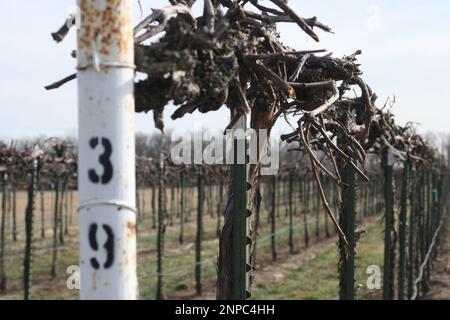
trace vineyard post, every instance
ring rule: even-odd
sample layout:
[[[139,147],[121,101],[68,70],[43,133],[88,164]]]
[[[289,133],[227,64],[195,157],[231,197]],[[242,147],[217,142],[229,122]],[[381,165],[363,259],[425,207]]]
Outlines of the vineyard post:
[[[107,1],[101,0],[77,0],[81,11],[81,20],[78,32],[77,66],[78,94],[79,153],[78,158],[80,267],[81,299],[130,300],[137,298],[136,252],[136,201],[134,101],[134,41],[132,21],[132,0]]]
[[[7,194],[6,187],[8,178],[8,174],[4,171],[2,174],[2,210],[0,238],[0,290],[5,291],[7,287],[7,281],[6,268],[4,260],[5,250],[5,226],[7,210]]]
[[[417,212],[417,222],[416,251],[417,251],[415,263],[416,272],[419,272],[420,265],[423,260],[425,256],[424,233],[424,225],[425,203],[425,181],[426,183],[425,174],[425,169],[422,164],[420,172],[420,181],[417,185],[417,195],[418,199]],[[417,296],[421,297],[420,296],[423,288],[423,281],[418,283],[418,289]]]
[[[438,217],[437,216],[439,212],[438,202],[439,196],[439,190],[438,192],[439,185],[439,181],[438,172],[437,167],[433,175],[433,182],[434,186],[432,192],[432,204],[433,202],[430,226],[430,230],[431,240],[436,229],[437,225],[436,221],[438,221]],[[432,267],[431,262],[434,259],[435,255],[435,250],[439,244],[439,239],[436,239],[436,243],[432,250],[429,265],[430,269]],[[429,277],[431,274],[431,270],[430,270],[430,274]]]
[[[290,173],[288,179],[288,204],[289,224],[289,234],[288,238],[289,252],[292,254],[294,251],[293,236],[293,205],[292,201],[293,191],[294,177],[294,173],[292,169],[291,168]]]
[[[355,171],[351,166],[347,164],[344,171],[345,177],[345,182],[348,186],[343,187],[343,192],[342,216],[345,220],[340,222],[342,222],[341,226],[346,236],[348,244],[348,250],[347,257],[342,262],[343,266],[341,284],[341,299],[348,300],[354,300],[355,296],[355,290],[354,286],[355,280],[355,270],[354,266],[355,258],[355,208],[356,195],[355,191],[356,187]],[[341,250],[343,250],[342,246],[345,244],[341,243]]]
[[[12,193],[12,198],[13,196],[12,203],[12,207],[13,225],[13,241],[16,242],[17,242],[17,185],[17,181],[14,181],[12,188],[13,188]]]
[[[318,192],[317,191],[314,195],[314,203],[315,219],[315,235],[317,240],[320,239],[320,212],[321,208],[320,203],[320,193]],[[321,179],[320,175],[319,178],[320,179]]]
[[[136,186],[136,202],[137,216],[137,220],[139,223],[142,219],[142,209],[141,205],[139,189],[139,185],[137,183]]]
[[[438,176],[438,182],[436,195],[437,199],[437,203],[435,223],[435,228],[437,228],[442,217],[444,208],[444,202],[442,198],[443,194],[444,174],[442,170],[443,169],[441,169]],[[434,254],[434,258],[436,257],[438,253],[437,248],[439,247],[435,247],[433,254]],[[438,245],[440,244],[440,240],[438,238]]]
[[[325,231],[326,236],[328,239],[331,235],[330,234],[328,223],[328,214],[326,210],[323,210],[324,215]],[[331,194],[330,181],[326,176],[326,185],[327,199],[331,199]]]
[[[302,201],[303,205],[302,206],[303,214],[304,234],[304,246],[307,247],[309,246],[309,242],[308,223],[308,219],[309,207],[308,196],[309,188],[307,188],[308,182],[309,180],[306,178],[305,180],[305,174],[301,180],[301,183],[303,187],[302,190]]]
[[[210,212],[210,216],[212,220],[214,218],[213,201],[213,181],[211,177],[207,180],[208,188],[208,196],[206,196],[207,201],[208,205],[207,207]]]
[[[166,298],[164,285],[163,270],[164,249],[165,243],[164,239],[165,235],[166,227],[166,208],[165,185],[165,170],[164,155],[161,153],[159,161],[158,189],[158,215],[157,238],[157,277],[156,300],[165,300]]]
[[[156,195],[155,184],[152,180],[151,187],[151,192],[152,198],[151,202],[152,212],[152,229],[156,229]]]
[[[184,239],[184,224],[185,204],[185,199],[184,195],[185,189],[185,185],[184,172],[180,172],[180,193],[181,191],[180,198],[180,216],[179,214],[180,222],[180,228],[179,243],[183,245]]]
[[[285,217],[288,217],[289,215],[289,206],[288,208],[289,200],[289,191],[286,192],[286,190],[289,190],[289,175],[286,180],[286,177],[285,180],[283,184],[283,188],[285,196],[284,197],[283,205],[285,206]]]
[[[439,208],[438,207],[438,195],[439,197],[438,190],[439,183],[438,172],[438,167],[436,166],[432,174],[432,178],[431,201],[432,205],[431,203],[432,208],[430,218],[430,241],[429,245],[432,245],[431,244],[435,230],[436,224],[436,220]],[[428,276],[430,281],[431,274],[432,264],[431,266],[432,259],[432,257],[429,261],[428,266],[429,272]],[[440,240],[436,240],[437,243]]]
[[[181,190],[180,183],[177,183],[175,187],[176,190],[175,195],[175,218],[179,218],[180,216],[180,200]],[[181,180],[181,175],[180,178]]]
[[[272,201],[270,199],[272,198],[271,191],[271,179],[273,178],[269,178],[266,183],[265,186],[264,190],[265,192],[265,196],[262,197],[263,200],[265,200],[265,205],[267,213],[267,224],[270,224],[271,215],[269,209],[270,211],[271,204],[268,202]]]
[[[361,224],[363,220],[364,210],[364,194],[363,192],[364,186],[366,183],[361,181],[357,184],[356,188],[357,190],[356,194],[357,200],[356,209],[357,207],[357,213],[356,222],[357,224]]]
[[[430,207],[429,198],[429,191],[430,187],[429,182],[429,175],[430,173],[428,168],[424,168],[423,199],[423,208],[422,227],[422,231],[421,254],[421,263],[425,260],[428,244],[428,216]],[[421,283],[422,285],[422,295],[425,295],[428,290],[427,277],[427,267],[426,264],[423,271],[423,275]]]
[[[216,235],[218,239],[220,237],[221,227],[221,213],[223,209],[223,181],[224,180],[220,179],[219,184],[219,192],[218,190],[219,196],[219,200],[217,204],[217,216]]]
[[[185,223],[188,223],[191,216],[191,213],[193,210],[194,209],[192,204],[194,195],[193,192],[194,188],[192,184],[192,182],[191,180],[188,184],[187,195],[187,205],[188,209],[185,215]]]
[[[293,170],[293,178],[292,176],[293,182],[292,190],[293,204],[293,216],[296,216],[297,214],[298,200],[296,196],[297,191],[298,187],[297,181],[298,181],[295,170]]]
[[[204,196],[205,192],[204,179],[204,172],[200,169],[197,175],[197,226],[195,244],[195,282],[196,292],[199,297],[202,293],[201,271],[202,267],[202,249],[203,225],[203,211],[205,198]]]
[[[165,300],[166,296],[164,288],[164,245],[165,247],[164,238],[166,230],[166,218],[167,213],[166,208],[165,175],[165,169],[164,156],[161,152],[159,160],[158,187],[158,226],[156,240],[157,259],[156,264],[157,281],[156,288],[156,300]]]
[[[8,177],[9,183],[9,185],[7,189],[7,207],[6,224],[5,226],[6,230],[10,230],[11,229],[12,231],[11,224],[11,206],[12,208],[11,201],[12,203],[11,194],[12,196],[11,190],[11,186],[13,182],[13,177],[12,179],[13,174],[11,172]],[[6,233],[8,231],[5,231],[5,232]]]
[[[52,253],[51,274],[52,278],[55,278],[57,274],[57,267],[56,267],[58,255],[58,232],[57,234],[58,226],[58,208],[60,191],[61,187],[60,179],[59,174],[56,179],[55,192],[54,200],[54,204],[53,229],[53,234]]]
[[[276,192],[275,199],[276,199],[275,208],[275,217],[278,218],[280,210],[279,209],[281,205],[280,196],[280,192],[281,188],[279,185],[279,181],[280,179],[277,175],[276,178],[276,187],[273,192]]]
[[[393,205],[393,171],[394,157],[391,148],[387,148],[385,158],[385,227],[384,255],[383,282],[383,300],[392,300],[391,288],[391,284],[392,280],[391,277],[392,273],[391,266],[392,268],[391,259],[391,237],[392,227]]]
[[[427,202],[426,221],[425,228],[426,240],[426,244],[425,249],[429,247],[431,243],[432,232],[431,223],[431,217],[433,213],[434,209],[433,195],[434,185],[433,177],[434,175],[434,170],[432,169],[428,172],[427,179],[427,186],[428,184],[427,193]],[[428,290],[428,283],[430,272],[430,266],[429,262],[427,262],[425,271],[425,275],[424,279],[425,279],[427,286]]]
[[[276,199],[277,179],[275,175],[271,176],[271,209],[270,213],[271,231],[271,244],[272,260],[276,260],[277,255],[276,250],[276,217],[275,213],[276,209]]]
[[[189,219],[194,208],[193,206],[194,192],[194,187],[192,181],[190,181],[187,192],[188,194],[187,198],[188,200],[188,210],[186,215],[185,216],[185,223],[189,222]]]
[[[64,228],[63,221],[64,197],[65,199],[67,180],[67,176],[65,175],[62,181],[60,192],[60,196],[58,214],[58,218],[59,236],[59,240],[60,244],[64,244]]]
[[[305,193],[306,199],[306,214],[310,216],[312,211],[311,202],[311,197],[312,199],[311,192],[312,190],[311,185],[311,177],[307,176],[307,179],[305,180],[306,184],[306,195]],[[309,175],[309,170],[308,173]],[[311,232],[312,234],[312,231]]]
[[[378,176],[375,174],[370,184],[369,183],[370,189],[370,211],[370,215],[373,215],[377,213],[377,204],[378,202],[376,188],[378,181]]]
[[[45,205],[43,185],[41,183],[40,188],[40,198],[41,224],[41,238],[45,238]]]
[[[450,170],[450,141],[447,147],[447,161],[448,163],[447,162],[448,167],[447,170]]]
[[[73,196],[74,192],[72,189],[70,192],[70,196],[69,200],[70,198],[69,211],[69,227],[72,226],[73,222],[72,224],[73,208]]]
[[[24,291],[24,300],[29,300],[30,295],[29,292],[31,288],[32,282],[32,272],[33,252],[34,220],[35,201],[36,193],[36,184],[38,172],[38,159],[34,159],[32,162],[32,168],[31,179],[28,192],[28,202],[26,210],[26,244],[24,262],[24,275],[23,279]]]
[[[407,199],[409,172],[409,159],[404,161],[403,175],[402,178],[401,202],[401,206],[399,220],[399,267],[398,290],[398,300],[404,300],[405,286],[405,275],[406,243],[406,229],[407,219],[406,215],[407,207]]]
[[[173,226],[173,219],[175,208],[174,210],[175,198],[175,187],[173,183],[170,187],[170,196],[171,194],[170,201],[170,207],[169,218],[170,226]]]
[[[375,188],[377,180],[377,179],[375,175],[372,179],[371,183],[368,184],[369,190],[368,190],[370,202],[369,207],[370,205],[369,211],[369,215],[374,215],[375,213],[375,207],[376,197]]]
[[[142,201],[141,210],[142,208],[141,219],[144,220],[145,220],[146,206],[145,195],[146,197],[146,186],[145,181],[143,184],[142,197],[141,196]]]
[[[430,176],[431,172],[427,169],[425,174],[424,193],[424,221],[423,232],[424,236],[423,253],[425,259],[427,249],[429,244],[429,225],[430,203],[430,193],[431,189],[430,180]],[[424,271],[423,282],[423,294],[425,294],[427,290],[427,285],[426,281],[427,277],[428,267],[426,264]]]
[[[65,194],[64,201],[64,235],[68,235],[69,233],[69,202],[70,186],[68,186]]]
[[[380,202],[379,195],[379,187],[380,179],[382,179],[378,176],[375,176],[373,181],[371,193],[372,193],[372,198],[371,196],[372,202],[372,215],[378,213],[379,205],[379,200]]]
[[[370,182],[370,180],[368,183],[364,183],[363,186],[363,193],[362,210],[363,210],[362,215],[364,221],[366,220],[365,217],[367,217],[368,213],[368,204],[369,200],[368,195],[368,190]]]
[[[411,164],[410,170],[411,182],[409,194],[410,201],[409,216],[409,228],[408,251],[408,290],[407,288],[408,300],[412,299],[411,298],[413,293],[413,284],[415,255],[416,253],[414,247],[417,241],[416,236],[416,220],[415,214],[417,201],[415,196],[416,186],[416,177],[415,179],[416,170],[415,166]]]
[[[360,210],[362,210],[362,216],[365,217],[367,216],[367,193],[368,183],[366,183],[362,185],[361,192],[361,200],[362,206]]]
[[[250,115],[244,114],[237,123],[235,128],[243,131],[242,135],[237,134],[233,139],[234,157],[234,161],[231,166],[232,182],[232,193],[234,197],[234,204],[232,216],[233,222],[232,226],[233,252],[233,274],[232,298],[235,300],[246,300],[249,296],[248,290],[249,282],[248,272],[249,260],[249,220],[248,199],[249,190],[248,185],[249,168],[248,157],[248,143],[246,135],[246,131],[250,126]]]

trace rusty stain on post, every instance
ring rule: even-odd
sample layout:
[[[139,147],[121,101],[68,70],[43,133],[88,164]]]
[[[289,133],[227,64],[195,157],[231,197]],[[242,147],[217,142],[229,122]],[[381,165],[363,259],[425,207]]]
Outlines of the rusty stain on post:
[[[81,27],[78,33],[78,69],[85,69],[94,64],[94,54],[97,53],[99,61],[104,62],[104,67],[109,70],[108,62],[113,62],[118,65],[131,66],[134,64],[134,49],[132,21],[132,2],[121,0],[79,0],[81,16]]]

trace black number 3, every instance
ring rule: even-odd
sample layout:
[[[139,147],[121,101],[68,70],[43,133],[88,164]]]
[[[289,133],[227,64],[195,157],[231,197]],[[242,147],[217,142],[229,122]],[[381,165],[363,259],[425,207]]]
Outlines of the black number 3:
[[[104,148],[104,153],[99,157],[99,161],[102,165],[104,169],[103,175],[100,177],[94,169],[89,169],[88,173],[90,181],[97,184],[101,182],[102,184],[106,184],[110,182],[112,178],[113,174],[113,167],[110,159],[112,152],[112,145],[109,139],[102,137],[101,141]],[[91,148],[95,150],[99,143],[99,139],[100,138],[96,137],[91,139],[89,143]]]

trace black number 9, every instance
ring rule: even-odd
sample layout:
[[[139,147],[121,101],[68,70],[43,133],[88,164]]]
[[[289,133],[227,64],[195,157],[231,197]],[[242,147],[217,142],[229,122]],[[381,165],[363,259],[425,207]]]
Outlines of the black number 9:
[[[104,268],[107,269],[111,267],[114,261],[114,234],[110,226],[104,224],[102,226],[104,230],[107,235],[107,239],[103,247],[105,248],[107,255],[106,260],[103,265]],[[95,251],[99,250],[98,249],[97,236],[98,225],[94,223],[90,225],[88,234],[90,247]],[[97,270],[100,268],[100,264],[97,259],[94,257],[90,259],[92,267]]]

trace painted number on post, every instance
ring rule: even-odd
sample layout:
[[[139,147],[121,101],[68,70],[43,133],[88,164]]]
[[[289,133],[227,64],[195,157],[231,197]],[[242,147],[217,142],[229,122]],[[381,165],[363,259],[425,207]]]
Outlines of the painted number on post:
[[[107,238],[103,246],[106,251],[106,259],[103,265],[103,269],[107,269],[111,267],[114,261],[114,234],[111,227],[107,225],[103,224],[102,226],[107,236]],[[89,242],[90,246],[94,251],[98,251],[97,235],[98,225],[94,223],[89,226]],[[96,257],[92,257],[90,260],[92,267],[97,270],[100,268],[100,264]]]
[[[109,139],[104,137],[100,139],[104,149],[104,153],[100,155],[99,160],[100,163],[103,167],[103,175],[100,177],[94,169],[89,169],[88,173],[90,181],[96,184],[106,184],[110,182],[112,178],[113,174],[113,167],[110,159],[112,152],[112,145]],[[94,136],[89,143],[91,148],[94,150],[96,149],[99,143],[99,138]]]

